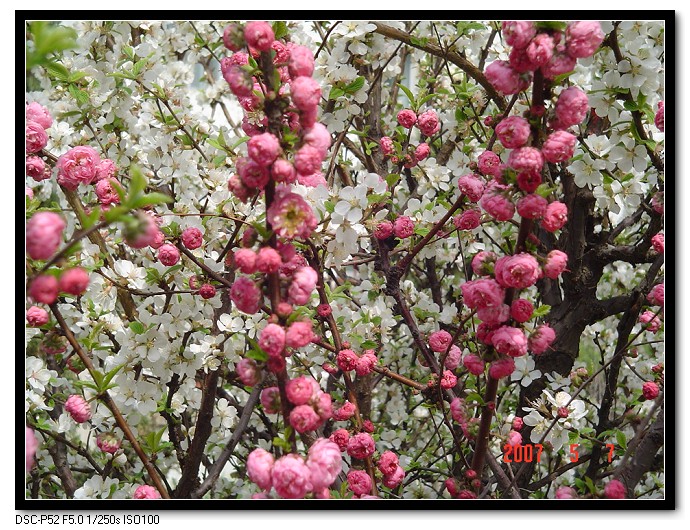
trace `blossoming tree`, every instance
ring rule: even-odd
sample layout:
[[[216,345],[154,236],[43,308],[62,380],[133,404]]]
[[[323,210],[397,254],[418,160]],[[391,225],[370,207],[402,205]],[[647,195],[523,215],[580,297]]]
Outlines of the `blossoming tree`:
[[[664,192],[663,21],[488,21],[147,22],[27,21],[26,168],[26,498],[166,499],[171,498],[449,498],[466,499],[663,498],[664,368]]]

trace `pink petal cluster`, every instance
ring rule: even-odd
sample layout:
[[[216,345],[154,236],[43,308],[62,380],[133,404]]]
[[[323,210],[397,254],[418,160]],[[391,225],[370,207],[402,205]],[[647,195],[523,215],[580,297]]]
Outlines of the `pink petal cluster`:
[[[537,261],[531,254],[525,253],[521,253],[515,255],[502,257],[497,260],[494,267],[494,271],[496,280],[502,287],[522,289],[534,285],[539,278],[541,273],[540,267]]]
[[[288,454],[275,461],[271,472],[272,484],[279,496],[286,499],[297,499],[302,498],[313,489],[310,469],[301,457],[295,454]]]
[[[605,35],[601,28],[600,22],[596,21],[577,21],[569,24],[566,30],[566,47],[568,55],[574,58],[586,58],[592,56],[604,40]]]
[[[257,448],[248,455],[246,468],[249,479],[256,484],[262,489],[267,491],[271,489],[273,482],[272,473],[275,462],[273,455],[261,448]]]
[[[243,358],[235,364],[235,369],[239,378],[243,385],[252,387],[259,383],[261,379],[261,373],[255,361],[249,358]]]
[[[559,250],[552,250],[547,256],[544,266],[544,274],[551,279],[557,279],[560,274],[566,270],[568,259],[567,254]]]
[[[506,61],[498,60],[488,65],[485,71],[485,75],[487,79],[500,94],[505,95],[510,95],[515,94],[525,89],[529,86],[530,79],[528,74],[522,74],[517,71]]]
[[[267,218],[276,234],[280,237],[288,239],[300,238],[305,239],[309,237],[317,226],[318,222],[311,207],[300,195],[290,192],[286,192],[277,194],[267,212]]]
[[[38,123],[43,129],[47,129],[52,125],[53,119],[47,108],[37,102],[31,102],[26,106],[25,115],[28,122],[32,121]]]
[[[646,325],[646,330],[652,332],[656,332],[660,329],[661,325],[661,320],[653,312],[648,310],[642,313],[639,318],[639,322]]]
[[[662,100],[658,105],[658,109],[655,115],[654,121],[655,125],[659,130],[659,131],[664,132],[665,126],[665,116],[664,103]]]
[[[89,403],[81,396],[74,394],[69,396],[64,405],[64,408],[77,423],[83,423],[87,421],[91,418],[91,409]]]
[[[277,414],[281,410],[280,393],[278,387],[268,387],[263,389],[260,395],[260,399],[261,403],[264,408],[265,412],[269,414]]]
[[[587,95],[578,87],[572,86],[562,91],[558,98],[555,111],[557,121],[553,128],[563,129],[567,129],[568,127],[582,123],[589,109],[589,105]]]
[[[525,299],[519,298],[512,302],[510,308],[510,314],[512,319],[519,323],[523,323],[527,321],[531,318],[534,308],[531,302]]]
[[[174,266],[179,262],[180,258],[180,253],[179,249],[175,246],[171,244],[165,244],[158,248],[158,260],[164,265],[168,267]]]
[[[30,298],[39,303],[50,304],[54,303],[57,299],[58,293],[58,279],[51,275],[44,274],[36,277],[29,286],[28,290],[28,294]]]
[[[182,231],[181,238],[183,244],[187,249],[192,250],[199,248],[203,243],[203,235],[200,229],[193,227],[189,227]]]
[[[48,137],[43,127],[38,123],[34,121],[28,121],[25,130],[25,147],[27,155],[39,152],[47,145]]]
[[[34,180],[38,182],[50,178],[51,174],[50,168],[45,163],[43,159],[37,156],[28,156],[26,159],[26,174]]]
[[[521,329],[510,326],[501,326],[492,334],[492,344],[498,352],[514,357],[518,357],[527,354],[528,341]]]
[[[448,349],[451,344],[452,340],[452,336],[448,332],[444,330],[440,330],[432,333],[429,337],[429,344],[432,350],[436,352],[444,352]]]
[[[498,221],[506,221],[512,218],[515,212],[515,206],[512,201],[508,198],[506,194],[508,187],[493,181],[486,189],[480,201],[480,206],[492,217]]]
[[[263,296],[260,289],[253,281],[246,277],[239,277],[233,284],[230,290],[231,299],[238,309],[243,312],[249,314],[254,314],[258,311],[263,300]]]
[[[611,499],[622,499],[626,498],[626,489],[623,483],[615,479],[611,479],[606,485],[604,489],[604,494],[606,498]]]
[[[480,251],[472,258],[471,265],[473,272],[479,276],[486,276],[493,275],[494,271],[494,265],[497,259],[497,255],[493,252],[489,251]]]
[[[560,130],[554,132],[548,136],[541,148],[544,159],[551,163],[555,163],[566,162],[573,156],[577,138],[572,134],[566,131]]]
[[[347,476],[348,484],[348,489],[358,496],[367,495],[371,494],[372,488],[372,482],[371,478],[366,471],[354,470],[349,471]]]
[[[530,135],[530,126],[528,121],[524,118],[517,116],[509,116],[501,121],[495,128],[496,134],[498,139],[504,147],[511,149],[519,148],[525,145]]]
[[[642,392],[643,398],[646,400],[650,400],[654,399],[658,396],[660,391],[658,386],[655,382],[650,381],[643,383]]]
[[[408,238],[414,234],[414,221],[410,217],[404,216],[400,216],[395,219],[393,227],[395,236],[401,239]]]
[[[526,47],[536,34],[536,27],[532,21],[502,21],[502,33],[505,43],[516,48],[521,49]]]
[[[118,450],[121,444],[121,440],[112,432],[109,432],[98,435],[96,441],[97,445],[102,451],[106,453],[113,454]]]
[[[296,305],[304,305],[308,303],[312,293],[316,287],[318,279],[318,275],[314,269],[308,266],[298,268],[295,272],[294,272],[290,286],[288,289],[288,301]]]
[[[410,109],[403,109],[398,113],[397,118],[398,123],[404,127],[404,128],[408,129],[412,128],[417,121],[417,117],[414,111]]]
[[[36,451],[38,447],[38,441],[35,434],[33,430],[27,426],[25,429],[25,448],[26,466],[26,470],[29,471],[33,467],[35,456]]]
[[[271,25],[264,21],[254,21],[246,24],[244,31],[244,36],[248,46],[259,51],[267,51],[271,49],[271,46],[275,38]]]
[[[556,337],[555,331],[547,324],[542,324],[529,336],[528,347],[534,354],[538,355],[544,353],[552,344]]]
[[[470,209],[465,211],[458,215],[453,218],[453,223],[455,227],[461,230],[472,230],[480,226],[481,222],[481,212],[476,209]]]
[[[464,357],[462,361],[464,366],[471,374],[475,375],[479,375],[483,373],[485,368],[485,362],[478,356],[474,354],[469,354]]]
[[[517,212],[521,217],[531,219],[539,219],[545,214],[548,206],[548,201],[543,197],[537,194],[528,194],[517,201]]]
[[[661,254],[664,253],[665,243],[665,237],[663,233],[657,233],[652,237],[651,242],[653,247],[655,251]]]
[[[504,357],[490,363],[489,374],[493,379],[499,379],[510,376],[514,372],[515,368],[515,363],[512,357]]]
[[[331,486],[342,469],[342,457],[339,445],[328,439],[320,438],[313,443],[308,452],[308,456],[306,464],[311,473],[312,488],[315,490],[320,490]]]
[[[463,300],[466,306],[472,309],[477,309],[502,305],[505,294],[503,287],[493,279],[480,279],[467,282],[461,285]]]
[[[664,306],[664,294],[665,288],[663,283],[656,285],[652,288],[647,296],[648,302],[652,305]]]
[[[429,109],[424,112],[420,114],[417,119],[417,125],[423,135],[430,137],[437,133],[440,129],[440,124],[438,116],[434,110]]]
[[[458,180],[458,186],[461,192],[466,195],[471,202],[475,203],[480,200],[484,192],[485,187],[481,179],[473,174],[461,176]]]
[[[83,294],[89,286],[89,275],[83,268],[75,267],[66,270],[60,275],[59,286],[60,291],[77,296]]]
[[[34,214],[28,222],[26,228],[26,244],[27,252],[32,259],[41,260],[45,260],[51,257],[56,251],[62,240],[62,233],[66,225],[61,216],[53,212],[45,211]]]
[[[546,230],[550,232],[554,232],[564,226],[568,219],[567,214],[568,214],[567,207],[565,204],[559,201],[553,201],[548,205],[540,225]]]
[[[556,489],[555,496],[556,499],[577,499],[578,497],[577,491],[573,487],[562,486]]]
[[[498,177],[501,173],[501,162],[499,157],[491,151],[483,151],[478,158],[477,163],[479,171],[484,175]]]
[[[133,499],[160,499],[161,496],[157,489],[151,486],[147,485],[138,486],[133,495]]]
[[[31,306],[26,313],[26,319],[28,323],[31,327],[39,327],[44,325],[49,322],[50,318],[46,310],[40,307],[36,306]]]
[[[75,190],[79,184],[90,184],[96,180],[97,173],[101,162],[100,157],[96,150],[89,146],[78,146],[71,149],[58,158],[56,165],[58,172],[57,180],[60,185],[70,190]]]
[[[114,178],[106,178],[97,181],[95,187],[95,192],[99,201],[102,205],[119,204],[120,202],[120,198],[116,190],[115,185],[120,185],[119,181]]]

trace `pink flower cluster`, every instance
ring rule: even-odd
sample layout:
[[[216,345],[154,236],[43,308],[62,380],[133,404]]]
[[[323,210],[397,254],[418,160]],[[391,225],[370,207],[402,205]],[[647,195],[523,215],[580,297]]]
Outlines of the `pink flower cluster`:
[[[345,349],[338,352],[336,359],[338,367],[345,372],[355,370],[356,374],[360,376],[366,375],[372,372],[377,364],[378,360],[374,350],[364,350],[361,356],[357,355],[353,350]]]
[[[316,498],[328,498],[328,488],[332,485],[342,468],[342,456],[337,444],[327,439],[318,438],[309,449],[306,461],[300,456],[296,454],[288,454],[276,460],[273,456],[264,449],[258,448],[250,453],[247,460],[247,474],[250,480],[256,484],[267,493],[273,488],[280,498],[295,499],[304,498],[308,493],[313,493]]]
[[[91,418],[91,409],[89,403],[82,397],[78,395],[70,395],[64,405],[65,409],[77,423],[83,423],[87,421]]]
[[[394,488],[401,484],[405,476],[405,471],[399,464],[398,456],[393,451],[385,451],[380,456],[377,463],[377,467],[383,475],[382,481],[383,485],[389,488]]]
[[[379,143],[382,153],[395,164],[402,163],[405,168],[412,168],[430,155],[430,143],[424,142],[415,145],[407,145],[407,151],[403,152],[403,146],[408,144],[409,140],[408,133],[396,130],[395,139],[388,136],[382,137]],[[402,109],[397,116],[397,122],[405,129],[410,130],[416,125],[424,136],[431,137],[440,130],[440,121],[438,115],[433,109],[429,109],[417,115],[412,109]]]
[[[294,406],[289,417],[290,424],[297,432],[302,433],[313,431],[317,429],[327,420],[333,416],[332,402],[330,394],[323,392],[316,381],[311,377],[301,376],[287,382],[285,389],[288,400]]]

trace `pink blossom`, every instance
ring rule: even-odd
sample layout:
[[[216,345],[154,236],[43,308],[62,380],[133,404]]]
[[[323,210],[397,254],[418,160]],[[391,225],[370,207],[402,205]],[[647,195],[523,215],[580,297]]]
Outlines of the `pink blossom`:
[[[554,163],[565,162],[569,160],[573,155],[577,139],[574,135],[566,131],[559,130],[549,135],[542,147],[542,153],[547,162]]]
[[[509,166],[518,172],[539,173],[543,167],[544,159],[541,152],[537,149],[532,147],[521,147],[512,151],[509,157],[508,164]]]
[[[254,190],[250,190],[242,181],[239,176],[232,174],[228,180],[228,187],[229,191],[239,198],[241,202],[246,203],[248,199],[254,192]]]
[[[517,72],[523,74],[531,73],[539,68],[539,66],[531,60],[527,52],[527,48],[521,49],[513,48],[509,55],[509,65]]]
[[[96,441],[97,445],[101,451],[106,453],[113,454],[117,452],[121,445],[121,441],[115,434],[111,432],[106,432],[98,435]]]
[[[272,483],[274,488],[280,497],[290,499],[303,498],[308,492],[312,490],[311,476],[311,472],[302,458],[295,454],[288,454],[275,461],[272,471]]]
[[[58,292],[58,279],[51,275],[43,274],[36,277],[29,286],[28,290],[28,294],[30,298],[39,303],[44,303],[49,305],[53,303],[57,300]]]
[[[275,182],[290,184],[294,183],[297,175],[293,165],[288,161],[284,159],[277,159],[271,167],[271,176]]]
[[[489,369],[489,375],[494,379],[500,379],[511,375],[515,369],[515,364],[513,358],[509,357],[504,357],[492,362]]]
[[[517,208],[518,214],[522,217],[530,219],[537,219],[542,217],[545,213],[548,206],[548,201],[542,196],[535,194],[528,194],[517,201]]]
[[[484,192],[484,185],[480,178],[473,174],[470,174],[459,177],[458,181],[458,186],[461,192],[466,195],[471,202],[475,203],[480,200]]]
[[[205,299],[209,299],[213,298],[216,294],[216,290],[214,286],[210,284],[206,283],[200,287],[199,292],[200,296]],[[239,304],[238,307],[239,310]]]
[[[452,345],[448,352],[444,363],[444,367],[450,370],[454,370],[460,365],[462,353],[460,348],[455,345]]]
[[[168,267],[174,266],[178,263],[180,258],[180,254],[179,249],[175,246],[171,244],[165,244],[158,248],[158,260],[164,265]]]
[[[39,152],[47,145],[48,137],[43,127],[38,123],[34,121],[28,121],[26,125],[26,141],[25,143],[26,153],[31,154]]]
[[[78,146],[71,149],[58,158],[56,165],[58,172],[57,180],[60,185],[70,190],[75,190],[79,184],[91,184],[96,178],[98,169],[100,165],[100,157],[96,150],[89,146]]]
[[[291,48],[289,52],[290,56],[289,57],[288,67],[290,75],[294,78],[301,77],[299,76],[311,77],[314,70],[314,56],[312,51],[308,47],[298,45]]]
[[[245,44],[244,32],[242,27],[238,24],[230,24],[225,27],[223,34],[223,43],[228,50],[235,52],[239,51]]]
[[[479,375],[483,373],[485,366],[485,362],[478,356],[474,354],[469,354],[464,357],[462,361],[464,366],[471,374],[475,375]]]
[[[321,419],[311,406],[306,404],[304,405],[299,405],[292,409],[289,416],[290,424],[298,433],[303,433],[313,431],[319,426]]]
[[[511,430],[508,434],[506,442],[510,445],[512,446],[517,445],[521,445],[522,443],[522,437],[520,433],[513,430]]]
[[[540,276],[540,269],[539,264],[535,258],[530,254],[526,253],[522,253],[511,256],[504,256],[497,260],[494,267],[496,281],[502,286],[507,288],[510,287],[521,289],[534,285]]]
[[[262,350],[266,352],[270,356],[276,356],[281,354],[285,347],[285,331],[283,327],[277,324],[270,323],[261,331],[258,343]]]
[[[318,383],[312,378],[305,376],[300,376],[287,382],[286,387],[286,394],[290,402],[295,405],[303,405],[308,403],[312,398],[318,388]]]
[[[655,382],[650,381],[643,383],[642,392],[643,398],[646,400],[650,400],[654,399],[658,396],[660,391],[658,386]]]
[[[259,51],[266,51],[270,50],[272,44],[275,39],[275,36],[270,24],[264,21],[254,21],[246,24],[244,31],[244,36],[248,46]]]
[[[512,422],[512,429],[516,431],[520,431],[523,428],[524,424],[523,419],[520,417],[515,417]]]
[[[292,323],[288,328],[286,332],[286,346],[293,348],[300,348],[306,346],[314,340],[314,334],[312,330],[312,323],[310,319],[306,321],[297,321]]]
[[[281,149],[279,141],[277,137],[270,133],[264,133],[253,136],[248,143],[248,153],[250,158],[258,164],[263,166],[267,166],[273,163],[277,158]]]
[[[489,64],[485,71],[485,75],[487,79],[500,94],[505,95],[510,95],[515,94],[525,89],[529,86],[530,78],[526,75],[522,75],[511,67],[509,63],[500,59]]]
[[[354,470],[349,471],[347,476],[348,484],[348,488],[356,495],[367,495],[371,493],[372,487],[372,482],[371,478],[366,471]]]
[[[542,324],[530,335],[528,343],[529,348],[534,354],[539,355],[546,351],[551,345],[556,338],[555,331],[547,324]]]
[[[61,275],[59,281],[59,287],[60,291],[77,296],[83,294],[86,290],[89,284],[89,275],[83,268],[75,267],[64,271]]]
[[[297,269],[293,275],[292,282],[288,290],[288,301],[296,305],[304,305],[309,302],[311,295],[315,288],[318,280],[318,276],[315,270],[308,266]]]
[[[665,117],[664,102],[660,101],[658,105],[658,109],[655,115],[654,121],[655,125],[659,130],[659,131],[664,132],[665,124]]]
[[[399,461],[397,456],[394,452],[390,451],[386,451],[381,454],[377,463],[378,469],[385,475],[390,475],[394,473],[399,465]]]
[[[307,465],[311,473],[311,480],[313,489],[316,490],[330,487],[342,469],[342,456],[338,445],[329,439],[319,438],[313,443],[308,452]]]
[[[511,149],[519,148],[525,145],[530,135],[530,124],[525,118],[517,116],[509,116],[501,121],[495,128],[496,134],[498,139],[504,147]]]
[[[661,322],[659,318],[651,311],[647,310],[640,315],[639,320],[642,324],[646,325],[647,331],[653,332],[657,332],[661,326]]]
[[[203,243],[203,236],[202,231],[195,227],[188,227],[183,231],[181,235],[181,239],[183,244],[187,249],[192,250],[199,248]]]
[[[606,498],[611,499],[622,499],[626,498],[626,489],[623,483],[615,479],[611,479],[606,485],[604,489],[604,494]]]
[[[467,282],[461,285],[464,304],[471,309],[475,309],[496,306],[503,304],[505,293],[504,289],[493,279],[480,279]]]
[[[326,318],[332,314],[332,310],[329,304],[319,304],[317,307],[317,313],[320,317],[325,318]]]
[[[477,317],[484,322],[489,324],[498,325],[508,320],[510,315],[510,309],[508,305],[502,303],[502,305],[477,309]]]
[[[432,350],[436,352],[445,352],[451,344],[452,340],[452,336],[448,332],[444,330],[440,330],[432,333],[429,337],[429,344]]]
[[[542,180],[540,172],[520,172],[517,177],[517,183],[519,188],[526,193],[531,193],[535,192],[539,185],[541,184]]]
[[[442,375],[440,383],[441,388],[446,389],[454,388],[457,383],[457,377],[449,370],[445,370]]]
[[[322,124],[317,122],[310,128],[303,132],[303,139],[304,143],[317,149],[322,154],[322,158],[325,156],[332,142],[331,136],[326,127]]]
[[[89,403],[81,396],[74,394],[69,396],[64,405],[64,409],[71,415],[75,422],[79,423],[83,423],[87,421],[91,418],[91,409]]]
[[[393,140],[387,136],[383,136],[380,141],[380,147],[383,154],[389,156],[394,153],[394,147]]]
[[[398,465],[393,472],[388,474],[384,474],[382,481],[383,485],[391,489],[396,487],[401,484],[405,476],[405,472],[403,468]]]
[[[404,216],[400,216],[395,219],[394,226],[394,232],[396,237],[403,239],[410,237],[414,234],[414,221],[410,217]]]
[[[655,251],[661,254],[664,253],[665,243],[665,237],[663,233],[657,233],[651,238],[651,242],[653,247]]]
[[[518,48],[525,48],[536,34],[536,29],[532,21],[502,21],[502,33],[506,44]]]
[[[494,266],[497,256],[494,252],[488,251],[480,251],[472,258],[471,265],[473,272],[479,276],[485,276],[492,275],[494,271]]]
[[[374,368],[377,364],[378,360],[375,354],[371,350],[363,353],[358,359],[355,366],[355,371],[358,376],[362,376],[367,375],[372,372]]]
[[[120,204],[120,198],[116,190],[115,185],[121,185],[115,178],[106,178],[97,181],[95,187],[95,193],[100,203],[104,205],[116,204]]]
[[[450,404],[450,409],[452,418],[457,422],[461,424],[466,423],[467,419],[467,412],[464,399],[458,397],[454,397]]]
[[[246,468],[248,477],[252,482],[256,484],[262,489],[267,491],[271,489],[272,485],[272,473],[275,462],[273,455],[262,448],[257,448],[248,454]]]
[[[46,179],[50,178],[50,172],[46,172],[47,167],[43,159],[37,156],[28,156],[26,159],[26,174],[34,180],[38,182]]]
[[[246,274],[253,274],[257,269],[257,254],[252,250],[248,248],[242,248],[235,251],[233,255],[234,263],[240,271]]]
[[[138,486],[133,495],[133,499],[160,499],[161,496],[157,489],[151,486],[147,485]]]
[[[416,147],[415,152],[415,160],[420,161],[426,159],[430,153],[430,146],[426,143],[421,143]]]
[[[521,329],[510,326],[502,326],[493,333],[492,339],[492,343],[496,350],[500,353],[506,354],[512,357],[518,357],[526,354],[528,341]]]
[[[277,250],[271,247],[263,247],[257,252],[255,262],[257,271],[267,274],[274,273],[278,271],[282,263],[281,257]]]
[[[26,313],[26,319],[28,323],[31,327],[39,327],[44,325],[49,322],[50,318],[46,310],[40,307],[36,306],[31,306]]]
[[[267,217],[273,229],[279,237],[288,239],[301,238],[305,239],[309,237],[317,226],[318,222],[311,207],[301,196],[291,192],[277,194],[267,212]]]
[[[578,497],[577,491],[571,487],[563,486],[556,489],[555,498],[558,499],[577,499]]]
[[[25,446],[26,466],[26,470],[29,471],[33,467],[35,456],[36,451],[38,447],[38,441],[35,434],[33,430],[27,426],[25,428]]]
[[[592,56],[604,40],[605,35],[601,28],[600,22],[596,21],[576,21],[569,24],[566,30],[566,45],[568,55],[574,58],[586,58]]]
[[[558,250],[552,250],[547,256],[545,265],[544,266],[544,274],[551,279],[557,279],[560,274],[566,270],[568,258],[567,254]]]
[[[62,240],[62,234],[66,225],[61,216],[53,212],[46,211],[42,211],[33,215],[26,225],[26,246],[27,252],[32,259],[39,260],[46,260],[52,256],[56,251]]]
[[[317,171],[311,174],[305,174],[297,173],[296,179],[299,184],[310,187],[315,187],[322,186],[327,187],[327,183],[323,174],[321,171]]]
[[[397,116],[397,120],[399,124],[403,126],[404,128],[408,129],[412,128],[417,121],[417,117],[414,111],[410,109],[404,109],[399,112]]]
[[[390,221],[386,220],[377,224],[374,230],[374,238],[381,240],[386,239],[392,235],[394,230],[394,224]]]
[[[337,421],[345,421],[350,419],[355,413],[355,408],[354,404],[348,401],[344,401],[346,402],[339,408],[334,411],[333,415],[333,419]]]
[[[346,451],[348,442],[350,435],[348,431],[344,428],[340,428],[332,433],[329,439],[335,443],[336,443],[340,451],[342,452]]]
[[[296,152],[294,160],[294,166],[297,172],[301,175],[311,175],[320,170],[324,153],[319,149],[308,144],[305,144]]]
[[[563,227],[567,221],[567,206],[563,203],[559,201],[554,201],[549,204],[540,225],[546,230],[550,232],[553,232]]]
[[[470,209],[466,210],[459,215],[453,218],[453,223],[455,227],[461,230],[471,230],[477,228],[481,223],[481,212],[476,209]]]
[[[235,369],[239,378],[243,385],[252,387],[259,383],[261,379],[260,372],[256,363],[253,359],[243,358],[235,364]]]
[[[314,409],[321,421],[325,421],[333,417],[332,400],[330,394],[323,392],[318,387],[318,383],[314,382],[317,389],[315,394],[312,398],[309,403]]]
[[[259,164],[253,160],[248,158],[241,158],[237,160],[237,170],[244,185],[249,189],[264,189],[270,178],[269,172],[266,166]]]
[[[105,179],[114,178],[118,170],[117,166],[115,164],[111,159],[106,159],[101,160],[96,170],[96,175],[94,181],[98,182]]]
[[[511,316],[516,322],[521,323],[527,322],[531,317],[533,313],[534,308],[531,302],[525,299],[519,298],[512,302],[510,309]]]
[[[492,338],[493,334],[499,326],[495,324],[487,322],[481,322],[477,327],[476,335],[479,340],[485,344],[490,345],[492,344]]]
[[[478,158],[477,162],[479,171],[484,175],[490,175],[495,177],[500,175],[501,167],[500,157],[491,151],[484,151]]]
[[[486,189],[480,201],[480,206],[495,219],[499,221],[506,221],[512,218],[515,212],[515,206],[508,197],[504,194],[509,187],[499,184],[494,180]]]
[[[665,288],[663,283],[656,285],[652,288],[647,296],[647,299],[651,305],[664,306],[664,292]]]
[[[38,123],[43,129],[47,129],[52,125],[53,119],[46,107],[43,106],[37,102],[31,102],[26,107],[25,113],[27,122],[31,122],[32,121]]]
[[[314,111],[320,102],[321,94],[321,87],[317,81],[310,77],[305,76],[301,76],[292,80],[290,87],[292,99],[295,107],[304,112]]]
[[[530,41],[526,49],[526,53],[529,59],[536,67],[540,67],[548,63],[552,57],[554,49],[554,43],[552,37],[545,33],[540,33]]]
[[[559,75],[561,75],[573,71],[576,65],[576,59],[565,53],[562,53],[557,47],[549,62],[541,67],[541,70],[545,78],[552,79]]]
[[[262,390],[260,396],[260,400],[265,412],[268,414],[275,414],[279,413],[281,409],[280,393],[278,387],[267,387]]]
[[[259,310],[263,297],[260,290],[253,281],[246,277],[239,277],[233,284],[230,290],[231,299],[240,311],[249,314],[254,314]]]
[[[579,87],[571,86],[560,93],[556,106],[555,113],[558,122],[554,124],[554,128],[564,129],[574,125],[582,123],[589,109],[589,105],[587,96]]]
[[[345,372],[355,370],[358,358],[357,354],[353,351],[349,349],[345,349],[338,352],[337,357],[337,363],[339,368]]]
[[[417,124],[422,134],[428,137],[432,136],[440,130],[440,124],[438,116],[434,110],[430,109],[418,115]]]

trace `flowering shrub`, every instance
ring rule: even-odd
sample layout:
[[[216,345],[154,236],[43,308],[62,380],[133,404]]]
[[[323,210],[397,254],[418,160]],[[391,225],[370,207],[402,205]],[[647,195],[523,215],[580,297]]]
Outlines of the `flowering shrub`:
[[[664,378],[664,180],[663,23],[594,21],[412,22],[99,22],[27,23],[26,164],[26,496],[36,498],[164,499],[177,498],[334,499],[664,498],[664,467],[657,455],[663,446]]]

